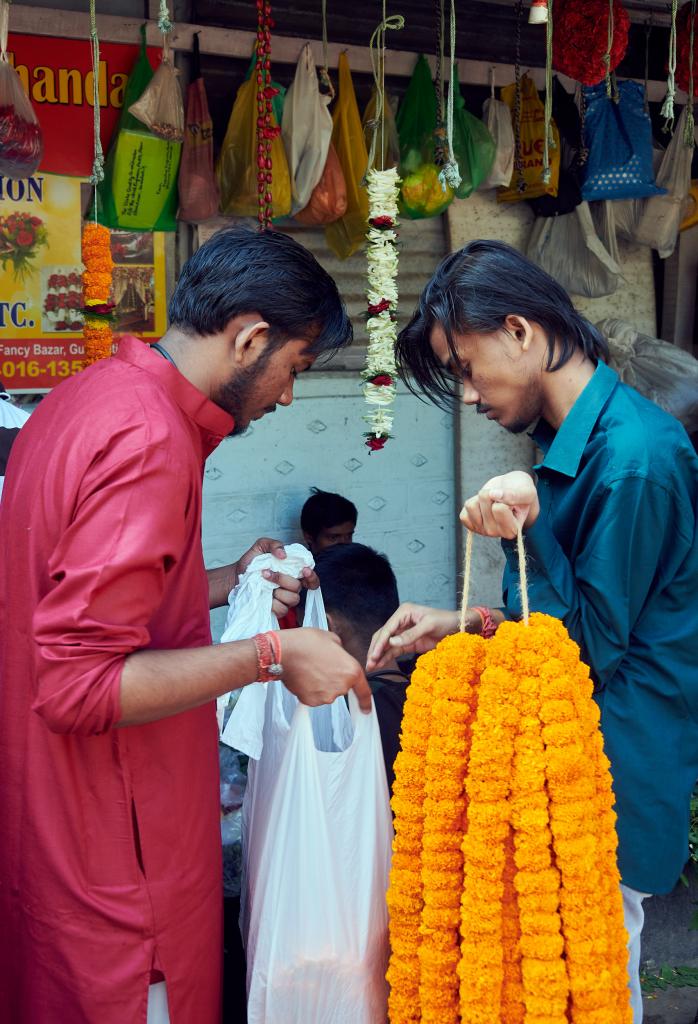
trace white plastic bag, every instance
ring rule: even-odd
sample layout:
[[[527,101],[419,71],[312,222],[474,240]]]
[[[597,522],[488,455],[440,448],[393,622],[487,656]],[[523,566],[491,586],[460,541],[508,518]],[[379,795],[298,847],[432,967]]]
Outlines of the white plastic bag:
[[[248,1024],[373,1024],[387,1020],[388,915],[385,903],[393,832],[377,714],[363,715],[353,692],[326,707],[306,708],[279,682],[244,687],[230,718],[230,738],[245,752],[260,749],[259,759],[250,758],[243,810],[243,883],[241,925],[247,954]],[[308,593],[304,626],[328,628],[320,591]],[[259,731],[258,702],[244,697],[255,690],[263,699],[262,736]]]
[[[329,111],[330,95],[320,95],[317,73],[310,44],[305,44],[297,64],[294,80],[285,97],[282,121],[282,136],[287,156],[292,188],[292,215],[304,209],[325,168],[333,127]]]
[[[34,109],[24,90],[18,73],[9,61],[7,50],[10,0],[0,0],[0,175],[14,179],[23,179],[32,176],[40,165],[43,154],[43,135]]]
[[[167,40],[163,47],[162,61],[140,98],[129,109],[129,113],[148,127],[153,134],[168,141],[179,142],[183,141],[185,120],[182,91],[178,80],[179,72],[172,63]]]
[[[693,139],[688,147],[684,141],[685,126],[688,107],[684,107],[674,131],[672,138],[664,154],[656,180],[657,186],[667,190],[666,194],[652,196],[645,203],[634,236],[636,241],[657,250],[661,259],[665,259],[672,255],[676,245],[684,204],[691,186],[691,168],[694,149]]]
[[[583,201],[571,214],[535,219],[525,254],[553,277],[571,294],[589,297],[597,297],[614,293],[623,275],[616,253],[608,251],[608,245],[615,249],[615,237],[610,204],[605,204],[599,215],[605,227],[606,246],[597,232],[588,203]]]
[[[480,185],[480,189],[489,189],[502,186],[508,187],[513,175],[515,151],[515,143],[510,109],[505,103],[495,98],[494,70],[490,71],[491,97],[486,100],[483,106],[483,119],[496,145],[495,159],[491,170],[484,182]]]

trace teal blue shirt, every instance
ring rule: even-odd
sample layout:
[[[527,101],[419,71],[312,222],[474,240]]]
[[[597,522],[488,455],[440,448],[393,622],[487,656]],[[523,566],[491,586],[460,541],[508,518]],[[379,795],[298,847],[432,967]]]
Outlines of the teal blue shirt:
[[[681,424],[622,382],[614,371],[601,362],[557,432],[542,420],[532,435],[545,456],[536,468],[541,511],[538,520],[526,534],[530,608],[561,618],[580,648],[594,680],[606,750],[611,762],[618,815],[619,863],[624,884],[646,893],[671,891],[688,857],[689,798],[698,773],[698,459]],[[506,614],[520,616],[516,546],[503,541],[507,562],[503,584]]]

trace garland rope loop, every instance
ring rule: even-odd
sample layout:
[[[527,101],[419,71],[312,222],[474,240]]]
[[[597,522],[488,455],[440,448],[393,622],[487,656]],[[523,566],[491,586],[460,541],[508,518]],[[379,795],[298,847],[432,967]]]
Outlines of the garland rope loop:
[[[661,115],[664,119],[664,132],[671,132],[674,124],[675,114],[674,109],[674,102],[676,90],[675,77],[677,58],[677,33],[676,24],[678,5],[678,0],[672,0],[671,11],[671,22],[669,46],[667,87],[667,93],[661,109]]]
[[[455,88],[456,68],[456,23],[455,0],[450,0],[450,50],[449,83],[447,107],[446,142],[446,160],[439,174],[439,179],[445,193],[449,185],[454,191],[460,186],[462,179],[454,152],[453,145]]]

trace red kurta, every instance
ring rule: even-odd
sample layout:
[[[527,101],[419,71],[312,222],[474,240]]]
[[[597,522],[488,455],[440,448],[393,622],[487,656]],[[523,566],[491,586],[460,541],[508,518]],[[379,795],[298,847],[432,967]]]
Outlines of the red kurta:
[[[167,978],[171,1024],[212,1024],[219,1019],[222,902],[217,733],[214,703],[146,725],[120,728],[119,684],[125,656],[140,648],[177,649],[210,644],[208,591],[201,546],[201,493],[203,461],[234,423],[158,354],[133,337],[123,339],[117,357],[94,366],[46,396],[19,436],[11,455],[0,515],[0,1017],[9,1024],[137,1024],[145,1021],[149,974],[155,960]]]

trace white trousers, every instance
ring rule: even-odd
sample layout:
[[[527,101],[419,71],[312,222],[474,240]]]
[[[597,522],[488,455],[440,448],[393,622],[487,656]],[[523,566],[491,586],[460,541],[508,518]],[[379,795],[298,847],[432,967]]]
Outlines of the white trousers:
[[[163,981],[149,986],[148,998],[147,1024],[170,1024],[167,996],[166,982]]]
[[[643,900],[650,895],[629,888],[621,884],[625,924],[628,935],[629,962],[628,966],[631,997],[631,1004],[633,1012],[633,1024],[642,1024],[643,1018],[643,1005],[639,974],[640,960],[641,935],[644,922]]]

